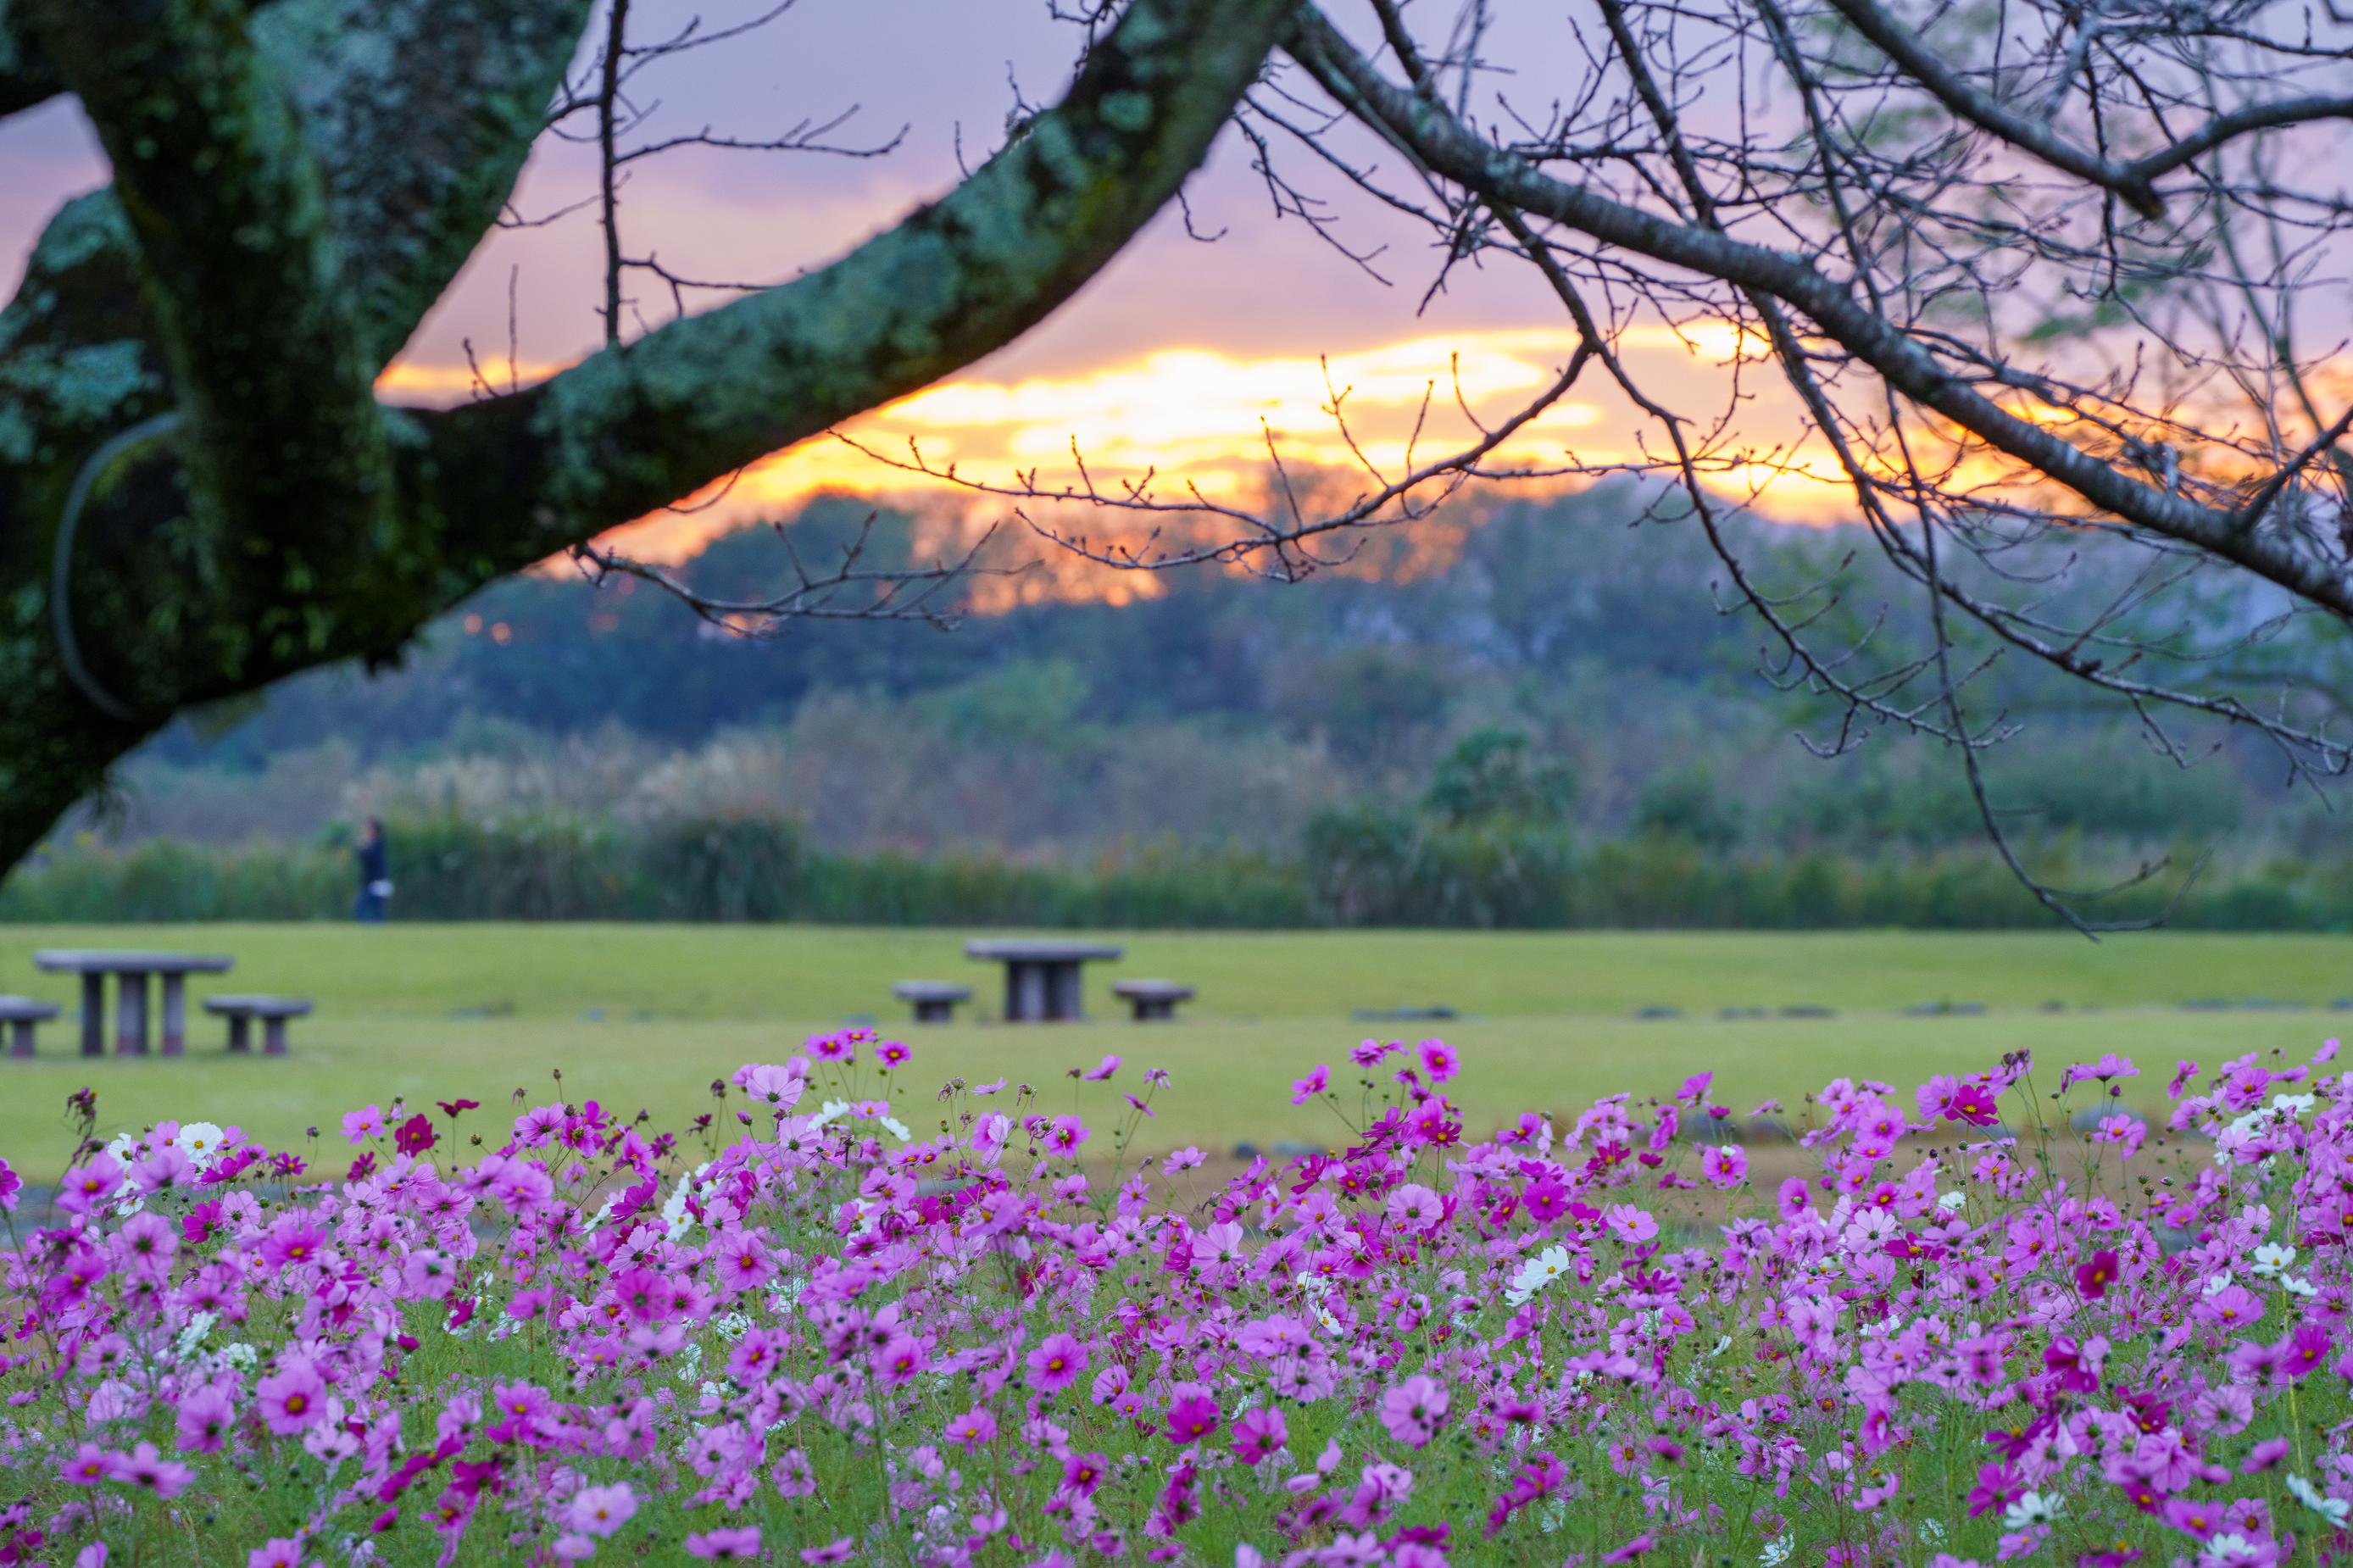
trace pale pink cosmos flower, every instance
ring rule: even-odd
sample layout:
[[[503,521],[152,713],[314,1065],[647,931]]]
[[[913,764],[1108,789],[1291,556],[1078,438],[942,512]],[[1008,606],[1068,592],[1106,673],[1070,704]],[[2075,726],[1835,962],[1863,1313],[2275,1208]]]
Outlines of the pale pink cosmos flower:
[[[1424,1374],[1416,1373],[1387,1392],[1382,1397],[1378,1418],[1392,1438],[1416,1450],[1426,1446],[1440,1429],[1450,1406],[1450,1396],[1444,1387]]]
[[[342,1131],[349,1142],[355,1145],[372,1139],[379,1139],[386,1136],[387,1130],[384,1113],[378,1106],[372,1103],[362,1110],[347,1113],[342,1119]]]
[[[571,1500],[565,1514],[571,1528],[600,1539],[610,1537],[636,1513],[638,1504],[632,1488],[625,1482],[583,1488]]]
[[[687,1536],[683,1543],[687,1555],[701,1560],[739,1560],[751,1558],[760,1552],[762,1533],[757,1526],[716,1529]]]
[[[1419,1184],[1406,1184],[1392,1191],[1387,1197],[1385,1205],[1390,1217],[1400,1224],[1419,1228],[1435,1225],[1443,1215],[1443,1201],[1436,1192]]]
[[[1639,1245],[1656,1237],[1659,1231],[1657,1221],[1650,1213],[1632,1205],[1615,1204],[1608,1206],[1602,1213],[1602,1223],[1610,1234],[1628,1246]]]

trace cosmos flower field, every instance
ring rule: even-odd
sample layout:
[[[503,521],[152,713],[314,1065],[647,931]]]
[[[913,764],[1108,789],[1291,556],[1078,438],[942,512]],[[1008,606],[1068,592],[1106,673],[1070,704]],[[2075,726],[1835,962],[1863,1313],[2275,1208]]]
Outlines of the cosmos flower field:
[[[2253,1565],[2353,1559],[2353,1358],[2346,1237],[2353,1228],[2353,1075],[2273,1058],[2143,1071],[2122,1056],[2051,1068],[2018,1052],[1974,1075],[1905,1085],[1841,1080],[1752,1109],[1715,1103],[1708,1074],[1494,1129],[1469,1127],[1448,1096],[1465,1067],[1444,1043],[1365,1044],[1300,1076],[1293,1102],[1330,1109],[1331,1152],[1232,1170],[1192,1149],[1142,1158],[1167,1073],[1108,1059],[1051,1086],[926,1082],[904,1045],[850,1031],[715,1084],[708,1115],[666,1130],[596,1102],[364,1106],[298,1152],[261,1149],[231,1127],[169,1122],[52,1161],[0,1163],[0,1565],[672,1563],[1069,1565],[1145,1563],[1435,1568],[1437,1564]]]

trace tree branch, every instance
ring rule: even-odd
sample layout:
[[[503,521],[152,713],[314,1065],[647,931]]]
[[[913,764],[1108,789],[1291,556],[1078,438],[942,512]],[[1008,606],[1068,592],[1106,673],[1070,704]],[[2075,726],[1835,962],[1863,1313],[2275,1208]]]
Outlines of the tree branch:
[[[1071,295],[1156,212],[1201,159],[1294,8],[1294,0],[1135,0],[1112,32],[1095,43],[1064,101],[941,201],[817,273],[610,348],[521,395],[421,416],[432,438],[420,472],[421,494],[508,567],[524,564],[675,500],[713,478],[923,384],[1018,336]],[[493,535],[480,520],[503,515],[514,522]]]
[[[1430,169],[1487,199],[1550,219],[1609,245],[1689,271],[1773,295],[1811,319],[1822,333],[1862,361],[1901,395],[2039,471],[2101,510],[2251,570],[2341,616],[2353,618],[2353,581],[2274,535],[2240,529],[2233,515],[2135,479],[2110,463],[2001,408],[1946,368],[1917,340],[1869,309],[1803,258],[1641,211],[1584,186],[1556,181],[1478,137],[1439,104],[1390,84],[1311,5],[1303,9],[1284,47],[1334,98],[1403,141]]]

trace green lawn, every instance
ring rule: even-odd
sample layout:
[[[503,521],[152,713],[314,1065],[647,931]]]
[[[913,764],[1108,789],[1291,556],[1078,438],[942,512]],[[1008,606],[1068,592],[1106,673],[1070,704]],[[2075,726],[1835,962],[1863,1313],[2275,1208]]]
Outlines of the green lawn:
[[[1288,1104],[1287,1082],[1318,1060],[1335,1064],[1363,1034],[1441,1035],[1465,1050],[1461,1099],[1482,1119],[1532,1108],[1559,1112],[1614,1089],[1656,1092],[1702,1067],[1716,1069],[1737,1110],[1767,1093],[1791,1097],[1837,1073],[1908,1083],[2028,1045],[2047,1063],[2117,1049],[2159,1074],[2179,1055],[2211,1061],[2251,1049],[2304,1052],[2353,1019],[2333,1011],[2185,1012],[2184,1001],[2263,999],[2319,1008],[2353,993],[2353,938],[2146,934],[2094,944],[2060,934],[1130,933],[1127,962],[1090,968],[1092,1022],[1082,1026],[905,1027],[887,989],[897,977],[970,977],[986,1005],[997,972],[963,959],[960,931],[761,927],[288,925],[0,930],[0,987],[68,1003],[36,1063],[0,1062],[0,1153],[40,1177],[63,1151],[63,1097],[85,1082],[96,1088],[109,1131],[168,1117],[213,1119],[280,1142],[360,1103],[467,1096],[501,1111],[515,1087],[543,1100],[561,1067],[566,1093],[676,1122],[708,1104],[707,1083],[746,1059],[781,1060],[809,1032],[868,1013],[917,1047],[897,1107],[917,1127],[941,1079],[1006,1075],[1038,1085],[1057,1110],[1072,1101],[1063,1070],[1113,1052],[1176,1074],[1146,1138],[1153,1146],[1325,1136],[1327,1126]],[[190,948],[235,954],[237,970],[193,988],[301,993],[319,1002],[286,1059],[227,1059],[214,1019],[192,1021],[192,1054],[182,1060],[85,1060],[75,1055],[72,980],[32,970],[32,949],[62,945]],[[1117,973],[1171,976],[1197,984],[1201,995],[1181,1023],[1142,1030],[1127,1024],[1107,991]],[[1436,1026],[1354,1024],[1354,1008],[1451,1005],[1464,1016]],[[1722,1007],[1832,1006],[1833,1018],[1721,1019]],[[1903,1008],[1926,1001],[1982,1003],[1982,1016],[1910,1017]],[[1682,1008],[1674,1020],[1636,1020],[1649,1005]]]

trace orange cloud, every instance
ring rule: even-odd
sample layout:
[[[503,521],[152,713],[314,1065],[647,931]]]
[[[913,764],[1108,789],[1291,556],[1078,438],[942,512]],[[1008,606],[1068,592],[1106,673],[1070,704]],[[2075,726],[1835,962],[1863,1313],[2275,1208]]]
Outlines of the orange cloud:
[[[1366,464],[1388,479],[1466,447],[1553,383],[1577,346],[1568,329],[1521,329],[1425,336],[1318,359],[1173,346],[1078,373],[1000,381],[971,377],[944,382],[845,424],[841,433],[871,450],[1001,486],[1030,474],[1042,490],[1080,486],[1079,459],[1103,491],[1151,477],[1156,495],[1176,497],[1188,487],[1224,503],[1262,494],[1271,470],[1269,441],[1293,474],[1347,474],[1357,486],[1372,484]],[[631,552],[657,561],[684,558],[717,531],[783,511],[818,491],[890,498],[959,496],[974,513],[1000,517],[1009,506],[881,461],[842,441],[821,436],[778,453],[620,532]],[[1841,507],[1829,449],[1802,441],[1792,399],[1767,375],[1750,378],[1741,426],[1751,446],[1719,457],[1715,480],[1727,495],[1815,520]],[[1489,457],[1488,465],[1542,470],[1641,461],[1643,419],[1597,364],[1572,391]],[[1764,357],[1764,342],[1726,321],[1689,327],[1636,326],[1620,336],[1618,349],[1642,384],[1698,417],[1723,406],[1736,368]],[[379,388],[411,401],[451,402],[471,395],[480,384],[471,367],[402,363],[386,371]],[[480,379],[503,390],[511,369],[502,359],[482,363]],[[512,371],[525,384],[561,367],[526,363]],[[1122,520],[1105,517],[1091,532],[1119,532]],[[1647,452],[1664,450],[1654,429]]]

